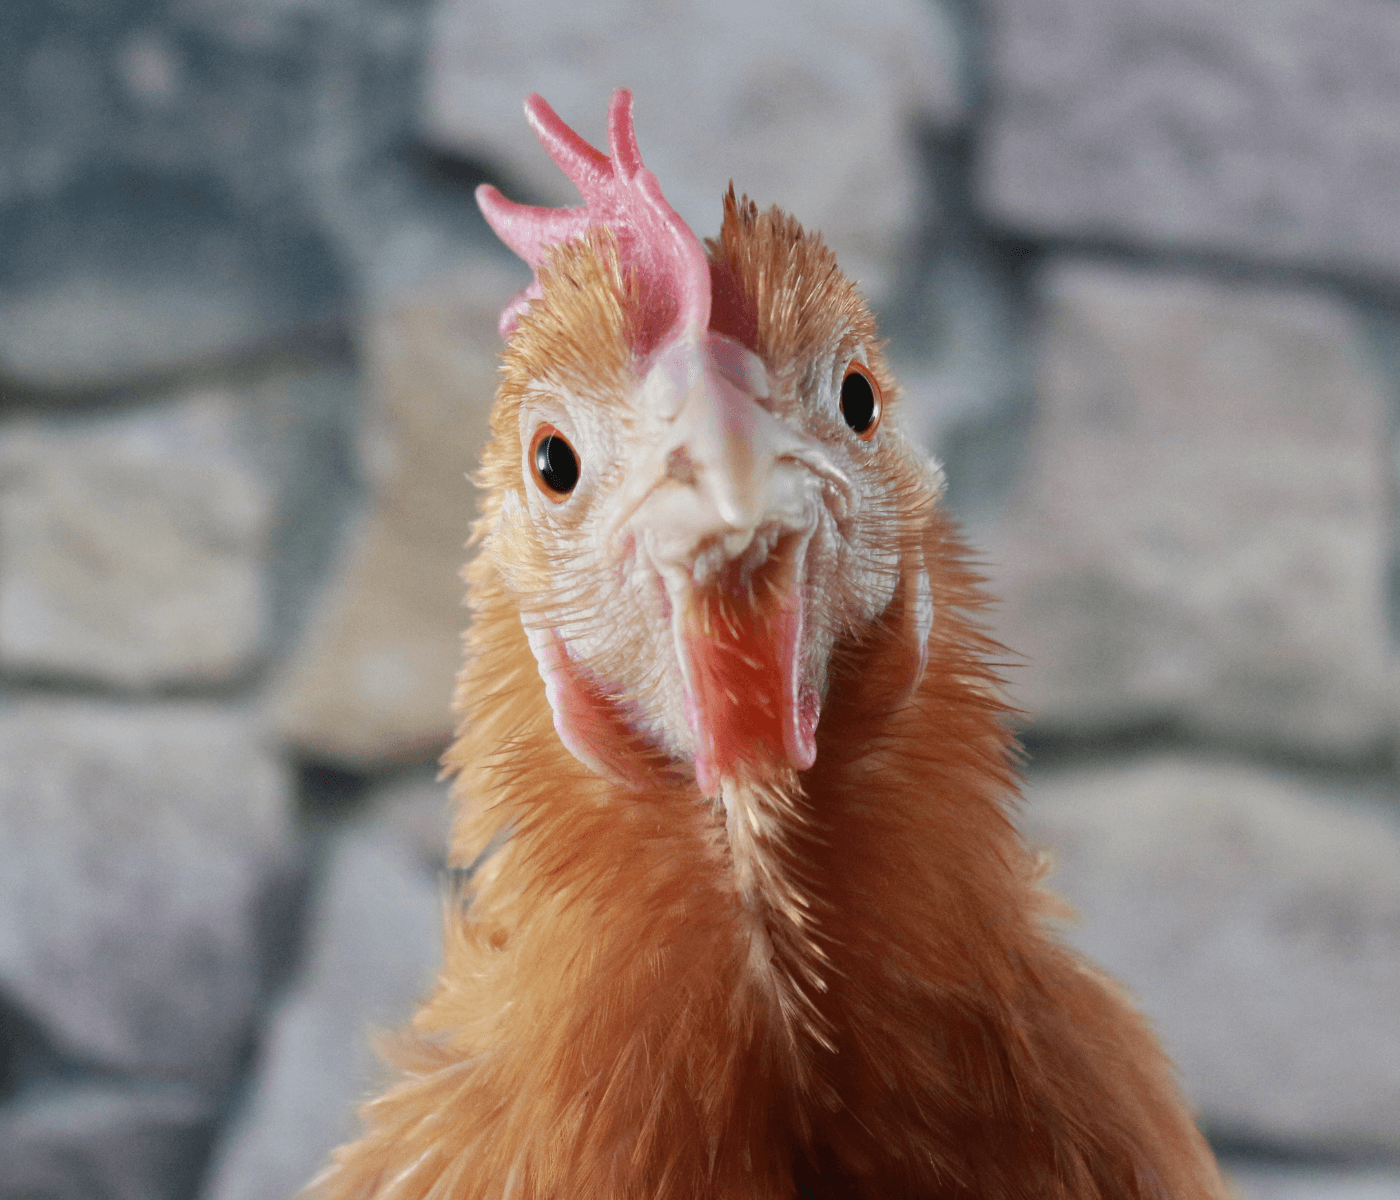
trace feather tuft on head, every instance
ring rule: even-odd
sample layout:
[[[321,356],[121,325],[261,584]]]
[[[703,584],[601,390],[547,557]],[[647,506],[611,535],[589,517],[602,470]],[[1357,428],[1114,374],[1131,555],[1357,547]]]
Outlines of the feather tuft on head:
[[[640,303],[634,325],[636,348],[643,357],[688,331],[704,332],[709,322],[711,298],[709,265],[701,242],[666,201],[654,174],[643,166],[633,127],[631,92],[621,88],[614,92],[609,109],[608,138],[611,157],[605,156],[568,127],[539,95],[533,93],[525,102],[525,113],[545,149],[585,198],[583,207],[554,209],[513,203],[488,184],[477,188],[477,203],[494,232],[537,273],[533,282],[504,308],[499,322],[503,338],[515,329],[520,312],[542,295],[538,271],[555,245],[581,236],[592,226],[606,227],[616,239],[622,268],[635,277]]]

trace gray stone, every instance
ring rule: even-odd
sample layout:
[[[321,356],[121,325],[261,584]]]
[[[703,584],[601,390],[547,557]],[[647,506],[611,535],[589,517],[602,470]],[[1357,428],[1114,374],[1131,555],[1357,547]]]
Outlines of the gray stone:
[[[245,1045],[264,982],[263,937],[272,902],[291,869],[290,788],[286,772],[263,746],[258,730],[246,716],[198,703],[127,708],[83,702],[24,702],[0,708],[0,989],[43,1026],[58,1046],[74,1058],[146,1076],[214,1086],[226,1081]]]
[[[718,233],[721,198],[730,182],[762,205],[776,203],[828,239],[844,268],[877,300],[885,297],[916,225],[921,201],[915,130],[919,123],[949,125],[961,119],[967,105],[960,34],[944,6],[915,0],[883,0],[856,8],[833,1],[789,0],[757,6],[734,2],[659,6],[634,0],[585,7],[541,0],[505,7],[439,0],[433,28],[423,126],[432,141],[498,163],[533,194],[555,204],[577,204],[578,196],[540,148],[520,113],[525,94],[540,91],[564,119],[595,145],[606,148],[605,121],[609,95],[617,85],[632,88],[641,151],[672,205],[701,237]]]
[[[196,1182],[199,1163],[207,1147],[213,1115],[209,1105],[184,1088],[90,1083],[49,1087],[41,1093],[26,1093],[0,1110],[0,1195],[7,1200],[95,1200],[184,1200]]]
[[[1227,1173],[1241,1200],[1396,1200],[1400,1195],[1400,1170],[1380,1168],[1321,1166],[1271,1166],[1227,1164]]]
[[[1020,297],[1002,265],[968,236],[942,248],[927,265],[912,319],[888,321],[882,331],[889,337],[889,352],[901,389],[900,414],[903,428],[944,463],[949,473],[949,499],[956,509],[976,507],[997,481],[988,480],[985,461],[970,462],[963,443],[981,429],[993,429],[998,446],[1015,441],[1015,419],[1031,390],[1029,355],[1025,352]]]
[[[420,768],[395,774],[371,788],[365,801],[371,823],[405,848],[429,870],[440,871],[446,868],[451,819],[448,783],[438,778],[434,768]]]
[[[364,344],[368,392],[361,462],[373,492],[370,511],[351,538],[301,642],[277,684],[272,710],[274,723],[291,744],[310,755],[364,769],[432,758],[446,745],[452,731],[451,698],[461,659],[461,632],[467,623],[460,572],[475,511],[476,492],[465,476],[476,470],[488,432],[501,345],[496,326],[500,308],[522,281],[485,258],[422,287],[412,298],[368,318]]]
[[[34,0],[0,8],[0,229],[0,376],[33,388],[85,389],[219,355],[243,354],[311,325],[341,322],[356,296],[375,295],[442,267],[485,230],[466,197],[438,179],[411,147],[427,0],[244,0],[74,5],[64,0]]]
[[[172,370],[190,362],[248,353],[313,319],[329,319],[343,302],[346,272],[308,214],[273,219],[237,207],[214,180],[105,172],[83,175],[52,195],[0,205],[0,226],[8,231],[0,250],[0,376],[34,389],[85,389]]]
[[[1400,822],[1393,807],[1291,776],[1207,761],[1165,757],[1087,768],[1032,773],[1023,827],[1032,843],[1050,847],[1056,866],[1049,882],[1083,917],[1068,937],[1134,990],[1158,1030],[1207,1126],[1270,1143],[1337,1149],[1366,1146],[1400,1150],[1400,1025],[1395,1016],[1400,992]]]
[[[76,677],[128,688],[222,683],[250,670],[263,637],[267,606],[261,565],[273,509],[270,490],[234,440],[235,397],[212,390],[112,418],[65,426],[11,425],[0,438],[0,663],[8,670],[44,676]]]
[[[371,1032],[399,1027],[411,1016],[415,1001],[427,994],[441,960],[441,888],[414,853],[379,828],[371,826],[342,832],[332,850],[323,887],[311,910],[310,954],[303,973],[272,1017],[247,1101],[219,1146],[204,1194],[207,1200],[261,1200],[290,1196],[307,1183],[327,1159],[330,1149],[355,1135],[354,1109],[380,1085],[384,1071],[372,1049]]]
[[[995,0],[988,6],[990,98],[981,171],[982,196],[995,219],[1035,234],[1144,242],[1148,244],[1400,278],[1400,74],[1400,9],[1388,0],[1135,0]]]
[[[1039,412],[1025,473],[1003,511],[973,533],[1006,606],[993,618],[997,637],[1028,660],[1010,672],[1014,695],[1043,731],[1080,733],[1167,722],[1209,742],[1236,740],[1329,757],[1374,752],[1394,737],[1396,664],[1388,640],[1385,605],[1391,472],[1386,431],[1386,397],[1352,311],[1323,292],[1216,280],[1200,275],[1058,261],[1043,278],[1044,321],[1038,351]]]

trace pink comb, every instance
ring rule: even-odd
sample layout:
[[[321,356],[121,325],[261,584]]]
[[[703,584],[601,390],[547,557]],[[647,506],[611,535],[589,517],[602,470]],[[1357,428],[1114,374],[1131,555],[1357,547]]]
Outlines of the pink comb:
[[[479,207],[495,233],[537,273],[534,281],[505,307],[499,322],[503,338],[514,330],[519,312],[542,294],[537,271],[553,245],[582,236],[590,226],[605,226],[616,236],[622,268],[635,273],[642,303],[637,328],[643,356],[689,329],[705,330],[709,322],[711,300],[709,267],[702,244],[664,198],[654,174],[643,166],[633,128],[631,92],[619,87],[611,98],[608,122],[609,159],[571,130],[537,93],[525,100],[525,114],[550,156],[576,186],[585,200],[584,207],[556,209],[515,204],[490,185],[481,185],[475,193]]]

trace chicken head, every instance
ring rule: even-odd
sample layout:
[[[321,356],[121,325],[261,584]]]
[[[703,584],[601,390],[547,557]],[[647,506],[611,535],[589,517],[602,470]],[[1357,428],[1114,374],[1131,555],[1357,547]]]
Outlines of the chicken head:
[[[619,90],[610,106],[608,158],[579,139],[537,95],[525,107],[543,143],[585,196],[584,208],[554,211],[512,204],[486,185],[478,199],[493,228],[536,270],[536,280],[503,313],[505,379],[483,482],[495,499],[479,533],[515,600],[547,690],[558,735],[573,755],[600,774],[634,785],[660,771],[690,773],[710,797],[811,768],[835,644],[860,639],[878,621],[906,626],[909,661],[906,691],[917,685],[934,609],[917,533],[941,486],[935,468],[897,429],[897,391],[884,363],[871,314],[826,247],[789,218],[728,195],[720,237],[704,246],[670,207],[637,152],[628,92]]]

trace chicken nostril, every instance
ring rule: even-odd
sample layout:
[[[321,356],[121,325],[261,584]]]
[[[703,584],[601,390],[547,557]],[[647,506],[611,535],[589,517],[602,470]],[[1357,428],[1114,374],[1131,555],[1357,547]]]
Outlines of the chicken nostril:
[[[665,467],[665,477],[686,486],[692,486],[696,483],[698,476],[697,468],[686,446],[676,446],[667,456]]]

